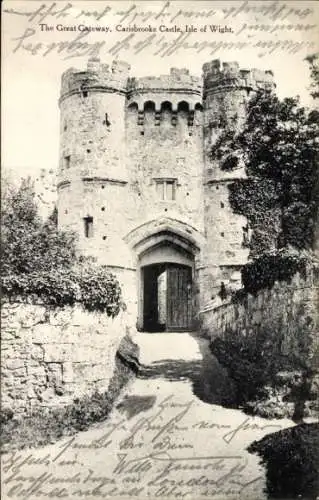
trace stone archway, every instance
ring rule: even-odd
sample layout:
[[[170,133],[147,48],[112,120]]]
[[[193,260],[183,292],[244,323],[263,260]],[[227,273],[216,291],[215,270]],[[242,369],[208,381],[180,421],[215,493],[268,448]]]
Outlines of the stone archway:
[[[138,271],[139,275],[139,325],[141,330],[148,331],[187,331],[193,329],[193,311],[194,307],[193,298],[194,256],[177,245],[173,244],[169,241],[163,242],[150,248],[139,257]]]
[[[182,221],[165,217],[163,218],[150,220],[137,227],[127,234],[124,240],[132,250],[135,260],[137,275],[138,316],[137,323],[138,329],[146,331],[150,329],[159,331],[180,330],[184,331],[193,329],[194,320],[197,311],[198,291],[195,268],[199,260],[199,252],[204,240],[203,236],[197,229]],[[145,295],[153,293],[153,307],[158,311],[149,315],[149,321],[146,320],[147,312],[145,304]],[[166,297],[166,311],[172,311],[165,322],[157,320],[164,314],[163,300],[160,304],[159,293]],[[176,301],[180,311],[178,315],[173,317]],[[188,321],[181,321],[182,314]],[[145,279],[150,283],[145,285]]]

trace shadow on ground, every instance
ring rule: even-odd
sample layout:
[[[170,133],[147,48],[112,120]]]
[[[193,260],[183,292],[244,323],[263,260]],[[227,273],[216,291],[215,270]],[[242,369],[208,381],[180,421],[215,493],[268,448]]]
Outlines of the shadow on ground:
[[[171,381],[178,381],[189,380],[192,384],[193,393],[202,401],[211,404],[215,404],[230,407],[235,407],[236,403],[236,392],[234,383],[229,377],[226,369],[221,366],[215,357],[211,352],[207,340],[199,338],[193,334],[194,337],[198,343],[202,356],[201,360],[188,361],[175,359],[171,359],[154,362],[148,366],[141,366],[138,374],[138,378],[145,379],[152,379],[159,378]]]
[[[131,419],[139,413],[147,411],[152,408],[156,401],[156,396],[146,396],[130,395],[126,395],[123,399],[115,408],[126,415],[127,419]]]

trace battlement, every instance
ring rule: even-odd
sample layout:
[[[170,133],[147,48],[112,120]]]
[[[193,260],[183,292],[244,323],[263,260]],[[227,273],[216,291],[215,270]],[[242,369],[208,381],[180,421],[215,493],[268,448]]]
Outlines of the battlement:
[[[246,88],[252,90],[256,90],[261,89],[270,90],[275,87],[272,70],[264,71],[256,69],[246,70],[248,69],[240,69],[237,62],[225,62],[221,64],[220,60],[214,60],[203,65],[204,95],[229,88]]]
[[[154,92],[154,93],[159,92],[169,91],[184,92],[199,95],[202,93],[202,79],[189,74],[189,70],[185,69],[171,68],[169,75],[161,75],[157,77],[152,76],[139,78],[129,78],[127,90],[129,94],[137,93]]]
[[[80,70],[74,68],[70,68],[62,74],[61,85],[61,99],[73,93],[84,92],[90,89],[109,89],[113,91],[126,92],[127,81],[130,69],[130,65],[125,62],[114,60],[111,66],[100,62],[100,59],[96,58],[92,58],[88,60],[86,71]]]
[[[265,89],[274,89],[275,85],[272,71],[264,71],[256,69],[240,69],[237,62],[226,62],[222,63],[217,59],[203,65],[203,78],[191,75],[188,69],[171,68],[169,75],[152,76],[137,78],[129,78],[130,65],[125,62],[114,60],[111,65],[102,63],[99,58],[92,58],[88,60],[86,70],[71,68],[62,74],[61,93],[60,101],[72,93],[85,92],[92,89],[123,93],[127,95],[129,99],[136,95],[151,93],[158,94],[166,92],[180,94],[182,93],[200,97],[204,88],[204,98],[207,94],[230,89],[243,88],[252,90]]]

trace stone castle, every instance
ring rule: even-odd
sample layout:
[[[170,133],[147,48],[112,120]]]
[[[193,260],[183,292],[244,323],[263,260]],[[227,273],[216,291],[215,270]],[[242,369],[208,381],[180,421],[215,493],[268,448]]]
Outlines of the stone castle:
[[[217,138],[226,127],[240,125],[244,118],[247,100],[260,88],[273,88],[272,71],[240,70],[237,63],[221,63],[217,60],[204,64],[202,78],[192,76],[187,69],[172,68],[168,76],[133,78],[129,76],[130,65],[115,60],[111,67],[92,58],[83,72],[72,68],[63,73],[59,104],[61,117],[60,161],[58,180],[58,215],[60,229],[72,229],[78,234],[80,251],[85,255],[93,256],[118,276],[128,308],[139,329],[150,331],[190,330],[196,327],[199,312],[217,295],[223,283],[230,287],[238,287],[241,267],[248,259],[247,236],[247,222],[244,217],[234,214],[230,206],[228,185],[246,177],[243,166],[231,172],[222,171],[217,161],[212,159],[211,151]]]

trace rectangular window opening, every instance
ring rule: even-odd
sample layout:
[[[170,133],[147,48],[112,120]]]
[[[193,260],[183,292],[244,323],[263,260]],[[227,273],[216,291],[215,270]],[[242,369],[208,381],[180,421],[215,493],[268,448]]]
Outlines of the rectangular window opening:
[[[89,216],[84,218],[84,234],[86,238],[92,238],[93,236],[93,217]]]
[[[170,179],[159,179],[155,181],[156,183],[156,188],[159,199],[163,200],[164,201],[174,201],[176,198],[176,180]]]
[[[164,200],[164,184],[165,183],[157,181],[159,182],[156,182],[156,186],[158,197],[162,200]]]
[[[169,200],[175,200],[175,181],[167,181],[166,184],[166,199]]]
[[[71,157],[72,156],[68,155],[64,157],[64,165],[66,169],[70,168],[70,165]]]

